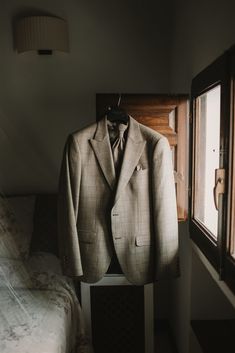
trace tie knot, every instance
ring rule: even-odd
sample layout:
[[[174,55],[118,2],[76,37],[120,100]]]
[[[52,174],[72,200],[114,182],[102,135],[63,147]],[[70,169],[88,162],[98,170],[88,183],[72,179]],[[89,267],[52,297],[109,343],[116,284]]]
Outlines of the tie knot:
[[[127,125],[123,124],[119,124],[118,128],[119,132],[119,137],[122,138],[126,129],[127,129]]]

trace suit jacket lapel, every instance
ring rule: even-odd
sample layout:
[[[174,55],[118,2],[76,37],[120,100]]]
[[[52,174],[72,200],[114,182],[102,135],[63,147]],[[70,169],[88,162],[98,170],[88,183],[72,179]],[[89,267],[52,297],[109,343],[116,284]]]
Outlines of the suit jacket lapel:
[[[109,136],[107,128],[106,117],[103,118],[103,119],[98,122],[96,133],[94,139],[90,139],[91,144],[98,161],[104,175],[108,183],[112,190],[114,190],[116,181],[115,178],[115,171],[112,154],[109,138]]]
[[[128,182],[135,168],[135,167],[139,160],[144,148],[146,142],[143,138],[140,132],[139,125],[131,116],[129,122],[129,127],[128,131],[126,144],[124,153],[122,165],[116,191],[115,199],[114,203],[116,203],[123,189]]]

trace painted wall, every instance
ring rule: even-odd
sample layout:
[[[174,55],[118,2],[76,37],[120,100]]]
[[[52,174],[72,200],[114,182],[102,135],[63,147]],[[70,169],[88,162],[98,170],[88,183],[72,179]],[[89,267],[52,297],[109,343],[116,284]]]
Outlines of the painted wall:
[[[29,0],[3,0],[1,4],[0,21],[0,62],[1,68],[0,101],[0,160],[1,164],[0,183],[0,190],[6,193],[45,192],[54,192],[57,188],[58,175],[63,146],[68,133],[95,121],[95,94],[109,92],[137,93],[168,92],[169,82],[170,24],[172,20],[168,6],[162,2],[134,0],[101,0],[97,1],[77,0],[58,1],[54,0],[37,0],[33,2]],[[39,56],[34,53],[17,54],[14,50],[12,23],[15,17],[27,14],[34,14],[42,11],[63,17],[69,22],[70,54],[56,53],[51,56]]]
[[[169,76],[171,26],[173,14],[172,6],[161,1],[123,0],[64,0],[3,0],[1,4],[0,19],[0,64],[1,68],[0,99],[0,191],[7,194],[53,192],[57,191],[58,177],[64,143],[69,133],[95,121],[95,93],[167,93],[169,89]],[[50,13],[66,19],[69,26],[70,54],[55,53],[51,56],[39,56],[35,53],[24,53],[19,55],[14,49],[13,32],[14,18],[29,14],[37,14],[43,12]],[[156,318],[167,318],[169,310],[169,282],[156,285]]]
[[[180,261],[181,275],[178,279],[171,281],[170,286],[170,309],[169,313],[170,325],[171,326],[175,342],[177,346],[179,353],[189,353],[189,345],[190,323],[190,305],[191,287],[190,283],[191,279],[191,266],[192,268],[191,259],[192,253],[188,229],[188,222],[179,223],[180,256]]]
[[[208,320],[235,319],[235,311],[233,305],[226,298],[224,294],[210,274],[209,271],[205,271],[205,266],[199,258],[195,251],[192,251],[192,268],[191,291],[191,320]]]
[[[170,73],[170,92],[176,93],[185,92],[190,92],[191,82],[194,76],[207,66],[227,49],[235,43],[235,24],[234,20],[235,2],[231,0],[220,1],[206,0],[177,0],[174,21],[172,25],[173,38],[171,56]],[[190,327],[189,323],[191,318],[205,319],[208,318],[225,318],[234,317],[231,306],[215,284],[204,266],[196,256],[192,256],[192,251],[187,229],[182,229],[181,235],[181,261],[184,267],[183,276],[172,285],[172,300],[173,308],[171,312],[171,324],[173,328],[178,349],[180,353],[189,353],[189,347]],[[220,306],[212,315],[213,310],[217,307]]]
[[[233,0],[218,1],[208,0],[176,0],[176,7],[174,19],[174,23],[172,26],[173,36],[170,70],[171,68],[170,89],[173,92],[190,92],[190,87],[192,78],[219,56],[227,49],[235,43],[234,33],[235,29],[234,16],[235,4]]]
[[[37,0],[33,2],[29,0],[3,0],[1,4],[0,21],[1,78],[0,89],[0,190],[6,193],[53,192],[57,189],[58,175],[63,146],[68,133],[95,121],[95,94],[103,92],[148,93],[189,93],[192,78],[225,50],[234,43],[235,22],[233,20],[235,4],[233,0],[221,1],[217,3],[211,0],[177,0],[171,2],[134,0],[102,0],[98,1],[84,0]],[[69,54],[56,53],[51,56],[39,56],[34,53],[17,54],[13,48],[12,22],[14,17],[28,13],[36,13],[40,10],[68,19],[71,51]],[[165,317],[170,312],[162,300],[171,296],[171,321],[180,353],[188,353],[189,321],[191,315],[190,308],[191,249],[188,233],[187,224],[180,224],[180,243],[182,275],[180,279],[156,287],[156,314],[160,317]],[[193,276],[199,273],[198,267],[194,265]]]

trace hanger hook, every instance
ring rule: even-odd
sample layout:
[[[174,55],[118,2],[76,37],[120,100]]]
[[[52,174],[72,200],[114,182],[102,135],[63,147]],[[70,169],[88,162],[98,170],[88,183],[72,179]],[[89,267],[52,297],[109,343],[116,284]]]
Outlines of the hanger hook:
[[[119,96],[117,105],[119,108],[121,101],[121,96],[123,95],[119,94]]]

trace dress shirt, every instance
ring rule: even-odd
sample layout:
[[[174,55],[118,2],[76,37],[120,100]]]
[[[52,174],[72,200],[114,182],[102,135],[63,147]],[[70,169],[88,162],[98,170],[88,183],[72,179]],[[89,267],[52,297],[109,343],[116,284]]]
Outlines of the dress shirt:
[[[117,181],[121,168],[124,152],[126,140],[126,136],[128,129],[128,125],[122,124],[123,123],[112,122],[108,120],[107,119],[107,124],[109,135],[112,152],[113,157],[113,161],[116,173],[116,181]],[[108,269],[107,273],[112,274],[119,274],[123,273],[118,260],[116,254],[114,247],[113,248],[113,253],[114,255],[112,256],[110,265]]]
[[[122,124],[123,123],[112,122],[108,120],[107,119],[107,123],[110,141],[112,152],[113,157],[113,161],[116,173],[116,178],[117,180],[121,169],[121,166],[123,158],[126,141],[126,137],[128,129],[128,125]]]

